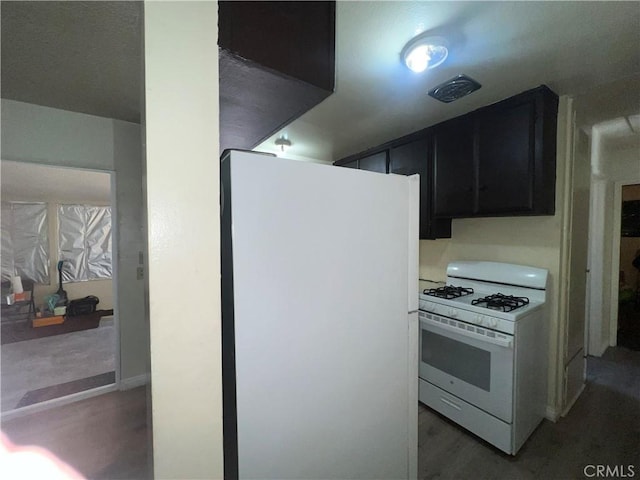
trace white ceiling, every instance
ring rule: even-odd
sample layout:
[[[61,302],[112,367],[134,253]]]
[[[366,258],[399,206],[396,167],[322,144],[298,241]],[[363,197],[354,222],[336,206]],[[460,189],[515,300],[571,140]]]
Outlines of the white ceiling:
[[[285,156],[334,160],[503,99],[544,83],[560,95],[578,95],[598,91],[605,103],[627,111],[614,114],[626,115],[640,110],[640,2],[338,2],[336,10],[336,91],[332,96],[257,147],[261,151],[276,152],[275,139],[284,134],[294,143]],[[410,72],[400,61],[400,49],[421,29],[445,37],[450,41],[450,56],[440,67],[421,74]],[[436,85],[461,73],[467,74],[484,85],[480,90],[451,104],[443,104],[427,96],[426,92]],[[623,83],[631,78],[636,89],[621,88],[603,93],[597,87],[622,79]],[[595,123],[606,119],[593,111],[589,121]]]
[[[1,61],[2,73],[1,89],[2,97],[34,104],[139,123],[141,107],[140,97],[142,72],[142,3],[133,1],[37,1],[1,1],[2,55]]]
[[[639,163],[640,168],[640,114],[624,117],[619,117],[599,123],[593,126],[592,133],[600,137],[601,147],[606,147],[610,151],[635,149],[638,153]]]
[[[111,176],[107,173],[68,168],[47,166],[1,160],[0,165],[0,189],[2,201],[33,201],[54,203],[107,205],[111,203]]]
[[[259,146],[258,150],[275,152],[275,138],[285,134],[294,144],[287,154],[291,158],[334,160],[491,103],[544,83],[560,95],[569,94],[581,98],[582,120],[590,125],[616,117],[640,113],[640,2],[479,2],[417,2],[339,1],[336,8],[336,90],[333,95]],[[132,121],[140,119],[142,12],[140,2],[2,2],[2,97],[43,105]],[[448,38],[451,54],[443,65],[418,76],[400,64],[401,47],[421,29]],[[462,72],[482,83],[482,89],[452,104],[443,104],[425,95],[430,88]]]

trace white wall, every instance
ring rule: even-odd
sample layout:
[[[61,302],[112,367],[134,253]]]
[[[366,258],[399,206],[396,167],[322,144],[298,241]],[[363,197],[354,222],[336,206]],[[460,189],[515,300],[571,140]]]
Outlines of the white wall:
[[[141,376],[148,376],[150,371],[148,296],[145,290],[145,280],[137,278],[137,268],[142,267],[147,275],[147,253],[145,200],[143,190],[144,178],[143,174],[144,158],[140,125],[113,120],[113,137],[117,222],[115,226],[117,238],[117,259],[114,275],[118,282],[117,301],[120,322],[121,378],[126,385],[135,386],[145,379]],[[126,379],[138,379],[130,382]]]
[[[6,160],[109,171],[115,171],[116,183],[115,228],[117,232],[118,259],[114,267],[118,282],[118,290],[115,298],[121,338],[121,379],[138,378],[148,373],[148,324],[145,313],[144,285],[142,281],[136,279],[138,253],[144,246],[143,228],[142,161],[140,126],[126,122],[2,99],[1,104],[2,125],[1,134],[1,159]]]
[[[454,219],[452,225],[452,235],[450,239],[424,240],[420,242],[420,278],[444,281],[446,276],[446,267],[449,262],[463,260],[479,260],[494,261],[527,265],[548,269],[550,274],[547,295],[549,310],[549,351],[548,406],[553,412],[559,412],[562,406],[561,383],[562,357],[559,344],[561,323],[559,318],[560,264],[563,203],[564,193],[565,145],[562,141],[565,137],[563,118],[569,113],[563,111],[566,105],[566,98],[561,98],[558,119],[558,146],[556,190],[556,212],[554,216]]]
[[[43,164],[103,170],[114,170],[113,120],[106,118],[74,113],[10,100],[1,99],[2,125],[2,159],[6,160],[25,161]]]
[[[153,418],[154,474],[156,478],[195,479],[223,478],[220,272],[218,48],[217,43],[217,2],[167,2],[145,1],[145,27],[146,163],[148,222]]]

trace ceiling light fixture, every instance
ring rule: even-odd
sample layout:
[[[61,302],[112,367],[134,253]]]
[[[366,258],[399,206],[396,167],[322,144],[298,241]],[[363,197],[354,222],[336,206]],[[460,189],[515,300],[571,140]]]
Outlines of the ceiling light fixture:
[[[414,72],[419,73],[439,65],[445,61],[448,55],[448,42],[443,37],[429,36],[424,34],[420,34],[413,38],[406,44],[401,53],[401,57],[408,68]]]
[[[292,145],[291,141],[283,137],[276,139],[275,144],[280,147],[281,151],[284,152]]]

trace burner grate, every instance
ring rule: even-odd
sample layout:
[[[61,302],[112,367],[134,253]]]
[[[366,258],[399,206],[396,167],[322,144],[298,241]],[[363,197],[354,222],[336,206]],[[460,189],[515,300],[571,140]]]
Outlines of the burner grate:
[[[528,297],[517,297],[510,295],[505,295],[498,293],[484,297],[472,300],[472,305],[485,306],[492,309],[500,310],[504,312],[509,312],[526,305],[530,303]]]
[[[430,296],[434,296],[440,298],[451,299],[472,294],[474,293],[473,288],[466,288],[449,285],[441,287],[428,289],[424,289],[423,293]]]

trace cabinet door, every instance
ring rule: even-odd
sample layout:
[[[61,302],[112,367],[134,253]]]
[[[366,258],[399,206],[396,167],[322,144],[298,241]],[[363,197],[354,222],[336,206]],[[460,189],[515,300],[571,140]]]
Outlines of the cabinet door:
[[[389,154],[389,173],[393,173],[402,175],[425,174],[428,172],[429,141],[426,137],[411,142],[396,146],[390,149]],[[421,178],[421,185],[431,179]]]
[[[472,119],[467,117],[446,122],[435,127],[433,136],[434,168],[434,202],[433,209],[435,217],[455,217],[468,216],[474,213],[475,193],[474,138],[474,127]]]
[[[346,163],[340,165],[341,167],[358,169],[359,168],[358,161],[357,159],[350,162]]]
[[[387,173],[387,152],[386,150],[375,154],[360,158],[359,161],[359,168],[363,170],[373,171],[374,172]]]
[[[432,195],[433,191],[432,160],[430,153],[431,137],[424,137],[389,149],[389,173],[407,175],[420,174],[420,239],[451,238],[451,219],[434,219]]]
[[[482,215],[508,213],[529,212],[533,210],[533,203],[535,139],[535,104],[531,100],[507,108],[503,108],[482,117],[477,123],[478,158],[477,213]]]
[[[219,28],[218,43],[220,47],[258,64],[332,92],[335,86],[335,2],[316,1],[312,2],[242,1],[219,1],[218,5],[219,13]]]

